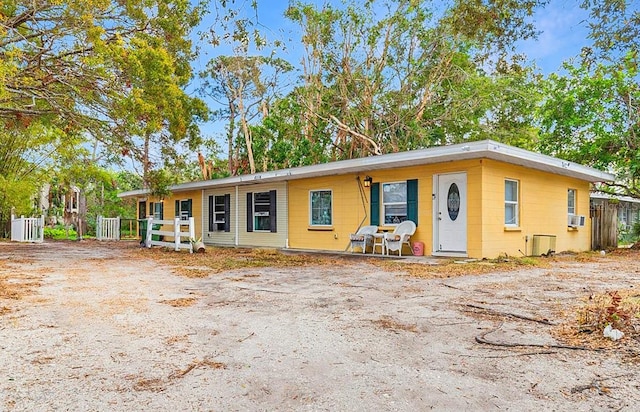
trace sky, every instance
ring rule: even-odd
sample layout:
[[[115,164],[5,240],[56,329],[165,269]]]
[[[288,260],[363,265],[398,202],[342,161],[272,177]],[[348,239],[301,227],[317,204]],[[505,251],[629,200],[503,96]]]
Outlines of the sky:
[[[579,7],[579,0],[550,0],[550,4],[543,9],[538,11],[533,17],[535,25],[540,32],[538,38],[517,43],[518,52],[524,53],[539,69],[544,74],[560,71],[563,61],[579,54],[582,47],[588,45],[586,21],[588,13]],[[279,36],[282,40],[292,39],[285,52],[278,55],[298,68],[302,52],[302,45],[295,40],[300,38],[299,27],[283,17],[284,12],[289,4],[289,0],[258,0],[258,18],[262,29],[274,36]],[[199,59],[193,63],[194,74],[206,69],[206,61],[219,54],[227,54],[231,51],[222,47],[214,48],[200,42],[202,53]],[[208,123],[201,126],[204,136],[221,136],[223,131],[223,123]],[[335,0],[305,0],[305,2],[315,4],[319,7],[326,3],[336,4],[336,7],[341,7],[343,1]],[[204,20],[203,26],[211,25],[211,21]],[[253,13],[247,4],[247,10]],[[220,145],[223,150],[226,145]],[[210,105],[215,103],[207,101]]]

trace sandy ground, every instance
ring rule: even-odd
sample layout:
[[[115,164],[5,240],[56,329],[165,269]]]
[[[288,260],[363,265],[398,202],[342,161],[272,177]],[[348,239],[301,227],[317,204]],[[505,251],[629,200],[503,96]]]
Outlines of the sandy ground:
[[[24,283],[32,290],[19,299],[4,296],[0,303],[0,411],[117,411],[150,410],[177,411],[404,411],[445,410],[581,411],[638,410],[640,403],[640,365],[623,348],[629,343],[604,351],[562,349],[557,347],[503,347],[477,343],[476,337],[485,333],[488,340],[517,344],[558,345],[552,334],[553,326],[509,316],[493,315],[474,306],[552,321],[561,313],[571,310],[582,296],[614,289],[640,288],[640,264],[604,258],[596,262],[560,261],[549,267],[444,279],[420,279],[383,271],[366,259],[352,259],[339,266],[305,266],[294,268],[253,268],[228,271],[203,278],[187,278],[173,273],[170,267],[146,258],[130,243],[75,242],[34,245],[0,243],[0,273],[7,282]]]

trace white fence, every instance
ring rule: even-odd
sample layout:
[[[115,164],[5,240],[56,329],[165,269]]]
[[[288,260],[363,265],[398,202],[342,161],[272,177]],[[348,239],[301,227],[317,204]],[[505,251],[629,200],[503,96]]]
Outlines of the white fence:
[[[152,246],[159,246],[172,247],[177,251],[181,249],[187,249],[193,254],[193,247],[192,240],[195,239],[195,222],[193,216],[187,220],[183,220],[179,218],[172,220],[155,220],[152,218],[147,218],[147,226],[146,239],[145,243],[148,248]],[[173,237],[173,241],[158,240],[165,236]],[[161,230],[168,225],[173,230]],[[182,226],[188,226],[187,231],[182,231]]]
[[[39,243],[44,241],[44,216],[36,218],[26,218],[22,216],[16,219],[14,215],[11,215],[11,241]]]
[[[97,240],[120,240],[120,217],[112,218],[105,218],[101,216],[97,216],[96,223],[96,236]]]

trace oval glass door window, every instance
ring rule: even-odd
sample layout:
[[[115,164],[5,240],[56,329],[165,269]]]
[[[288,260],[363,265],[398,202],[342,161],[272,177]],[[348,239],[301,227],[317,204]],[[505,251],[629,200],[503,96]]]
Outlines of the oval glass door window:
[[[452,183],[448,190],[447,201],[447,207],[449,216],[452,221],[456,220],[458,216],[460,208],[460,193],[458,187],[455,183]]]

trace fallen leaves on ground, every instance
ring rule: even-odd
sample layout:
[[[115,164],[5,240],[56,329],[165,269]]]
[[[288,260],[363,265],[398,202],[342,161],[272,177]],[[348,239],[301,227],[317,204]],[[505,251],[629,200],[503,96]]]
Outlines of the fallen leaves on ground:
[[[348,264],[346,260],[332,255],[298,254],[286,254],[274,249],[262,249],[209,247],[206,253],[190,254],[183,251],[178,252],[164,248],[141,249],[132,253],[136,258],[151,258],[158,262],[171,266],[176,274],[187,277],[205,277],[227,271],[250,268],[310,266],[332,266]]]

